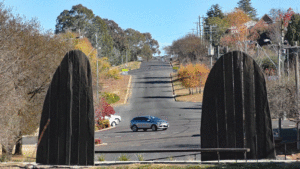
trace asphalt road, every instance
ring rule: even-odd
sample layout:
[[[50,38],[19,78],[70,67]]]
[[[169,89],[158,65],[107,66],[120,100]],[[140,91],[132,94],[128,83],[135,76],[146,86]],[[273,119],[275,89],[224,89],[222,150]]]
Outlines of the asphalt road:
[[[158,61],[151,61],[147,62],[142,62],[140,69],[128,72],[132,77],[132,93],[129,100],[129,104],[121,106],[115,108],[115,112],[122,117],[122,122],[115,128],[105,131],[96,132],[95,138],[99,138],[108,145],[102,146],[96,146],[94,150],[136,150],[173,149],[200,148],[200,129],[201,107],[201,103],[191,103],[175,102],[172,92],[172,86],[170,76],[172,69],[169,63]],[[151,115],[159,117],[168,121],[170,125],[169,129],[164,131],[146,131],[132,132],[129,127],[131,118],[142,115]],[[200,160],[200,155],[197,153],[152,153],[150,154],[142,154],[145,160],[168,160],[170,156],[175,160]],[[119,154],[106,154],[105,159],[110,161],[115,160],[121,155]],[[132,160],[137,160],[136,154],[130,154]]]
[[[157,61],[151,61],[147,62],[143,62],[140,69],[131,71],[129,73],[132,77],[131,92],[131,96],[129,97],[128,104],[117,107],[115,107],[115,111],[122,117],[122,122],[114,128],[105,131],[95,132],[95,138],[99,138],[108,145],[95,146],[95,150],[142,150],[165,149],[177,149],[200,148],[200,131],[201,109],[201,103],[197,103],[175,102],[172,92],[172,88],[170,76],[172,69],[168,62]],[[153,115],[168,120],[170,126],[168,130],[162,131],[146,131],[132,132],[129,126],[131,118],[141,115]],[[174,160],[200,160],[200,153],[153,153],[149,154],[143,153],[144,160],[170,160],[170,156]],[[23,144],[37,144],[37,137],[23,137]],[[118,160],[119,154],[105,154],[105,161],[111,161]],[[295,123],[288,121],[282,121],[282,128],[288,128],[295,127]],[[278,120],[272,120],[272,125],[273,129],[278,128]],[[138,160],[137,154],[130,154],[130,160]],[[97,160],[100,154],[95,154],[95,160]]]

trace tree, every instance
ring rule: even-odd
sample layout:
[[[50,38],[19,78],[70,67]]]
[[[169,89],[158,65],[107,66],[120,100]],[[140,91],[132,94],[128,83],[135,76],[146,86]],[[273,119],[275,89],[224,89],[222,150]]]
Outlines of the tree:
[[[217,27],[213,29],[212,38],[213,39],[212,44],[214,46],[220,45],[220,40],[221,38],[224,34],[227,29],[228,29],[229,25],[228,21],[224,19],[222,19],[219,17],[210,17],[212,18],[208,18],[208,22],[212,25],[216,26]],[[207,38],[205,39],[209,40],[209,35],[207,32]]]
[[[94,17],[93,11],[87,8],[80,4],[73,6],[71,10],[70,11],[66,10],[63,11],[57,18],[56,28],[55,32],[56,34],[64,32],[69,29],[69,30],[74,31],[78,31],[81,35],[81,32],[85,33],[85,28],[89,25],[91,21]]]
[[[294,12],[292,8],[289,8],[286,12],[280,11],[282,10],[277,10],[278,14],[274,24],[271,26],[268,34],[270,38],[273,43],[277,44],[281,43],[281,37],[285,37],[285,34],[290,21],[292,16],[293,16]]]
[[[224,19],[225,19],[227,23],[231,26],[231,29],[235,29],[236,32],[234,33],[225,35],[221,38],[220,43],[225,46],[233,46],[237,44],[238,42],[242,42],[248,39],[247,36],[249,35],[247,27],[243,24],[251,20],[251,18],[243,11],[237,8],[235,8],[235,10],[227,15]]]
[[[294,41],[295,42],[297,41],[299,45],[300,43],[300,14],[294,14],[291,19],[291,23],[288,25],[287,30],[286,37],[289,42],[289,44],[294,45]]]
[[[132,57],[128,60],[137,60],[137,56],[140,54],[145,41],[146,41],[146,39],[144,35],[138,31],[135,30],[131,28],[129,28],[125,30],[126,35],[128,40],[130,53]]]
[[[247,15],[251,17],[252,19],[257,20],[256,17],[257,13],[256,15],[256,9],[251,6],[251,2],[250,1],[252,0],[240,0],[238,3],[238,8],[244,11]]]
[[[212,5],[210,9],[208,10],[206,14],[207,16],[205,19],[205,25],[207,26],[206,30],[204,36],[206,37],[204,38],[208,40],[210,39],[210,35],[208,26],[215,26],[218,28],[214,28],[214,30],[212,34],[213,40],[212,44],[215,46],[219,44],[220,36],[221,35],[225,32],[225,27],[228,25],[222,21],[225,21],[223,20],[224,16],[225,16],[220,7],[219,4],[214,4],[216,5]]]
[[[11,157],[13,147],[17,141],[21,140],[22,135],[31,134],[36,131],[39,125],[40,116],[46,92],[51,80],[51,75],[53,74],[66,52],[72,49],[72,44],[68,41],[58,35],[54,35],[50,32],[42,33],[41,34],[39,24],[36,20],[24,21],[22,18],[13,16],[8,10],[4,8],[3,3],[0,3],[0,23],[1,27],[0,32],[0,43],[2,47],[0,50],[0,105],[0,143],[5,151],[4,155],[9,158]],[[20,146],[16,146],[16,154],[21,153],[17,151],[22,149]],[[21,141],[17,144],[21,145]]]
[[[142,57],[145,58],[146,58],[147,61],[152,58],[152,52],[150,46],[147,44],[145,44],[142,49],[141,52]]]
[[[207,63],[208,62],[207,51],[206,46],[208,46],[208,42],[205,41],[203,42],[197,37],[194,35],[189,34],[184,37],[176,40],[172,42],[172,45],[170,46],[165,47],[164,50],[166,50],[167,54],[172,55],[177,55],[180,62],[181,63],[185,63],[190,62],[194,63],[199,62]]]
[[[87,31],[86,35],[93,46],[95,49],[98,43],[98,52],[97,54],[99,55],[96,57],[105,57],[109,58],[111,53],[113,49],[113,40],[109,33],[108,28],[104,20],[102,19],[98,16],[97,16],[93,18],[90,24],[89,23],[86,29]],[[97,36],[97,42],[96,39],[96,34]]]

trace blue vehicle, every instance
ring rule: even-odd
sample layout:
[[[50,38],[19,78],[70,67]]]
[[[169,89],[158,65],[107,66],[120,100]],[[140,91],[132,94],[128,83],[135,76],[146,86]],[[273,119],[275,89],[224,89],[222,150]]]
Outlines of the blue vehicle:
[[[143,129],[143,131],[147,131],[147,129],[152,129],[152,131],[157,131],[158,129],[167,130],[169,126],[169,123],[165,120],[163,120],[157,117],[153,116],[140,116],[133,118],[130,122],[130,127],[133,132],[135,132],[139,130],[139,129]]]

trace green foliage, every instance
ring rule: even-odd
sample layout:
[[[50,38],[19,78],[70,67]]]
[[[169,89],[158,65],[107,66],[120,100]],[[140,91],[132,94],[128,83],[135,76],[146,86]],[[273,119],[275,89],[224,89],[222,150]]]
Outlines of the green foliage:
[[[56,34],[64,32],[69,29],[69,30],[74,31],[79,31],[84,32],[85,29],[90,22],[94,17],[93,11],[87,8],[80,4],[73,6],[71,10],[70,11],[66,10],[63,11],[57,18],[56,30],[55,31]]]
[[[118,158],[119,161],[129,161],[130,160],[130,156],[126,154],[121,154]]]
[[[105,74],[105,77],[108,78],[120,79],[121,78],[120,73],[120,71],[116,68],[111,68],[113,69],[109,69]]]
[[[222,19],[223,17],[224,19],[224,13],[222,11],[220,6],[218,5],[220,4],[214,4],[216,5],[212,5],[211,7],[207,12],[207,14],[206,12],[208,18],[217,17]],[[210,25],[209,22],[206,22],[207,25]]]
[[[270,56],[270,60],[268,57],[264,57],[262,60],[262,65],[260,65],[264,68],[262,69],[274,69],[274,70],[276,69],[275,65],[271,62],[271,60],[277,65],[278,60],[277,56],[273,55],[274,56]]]
[[[300,14],[294,14],[291,19],[291,23],[288,25],[287,30],[286,37],[289,42],[289,44],[294,45],[295,43],[293,42],[297,41],[299,46],[300,44]]]
[[[7,158],[5,154],[2,154],[0,158],[0,162],[6,162],[7,160]]]
[[[213,28],[212,38],[213,40],[212,45],[215,46],[220,44],[220,40],[222,36],[222,34],[223,36],[228,27],[230,27],[229,22],[225,19],[223,19],[219,17],[211,17],[207,19],[210,25],[213,25],[217,27],[215,28]],[[207,39],[209,38],[208,33],[206,37]]]
[[[151,46],[147,44],[145,45],[144,45],[141,51],[141,55],[144,59],[145,57],[147,61],[152,58],[152,52],[150,47]]]
[[[251,6],[251,2],[250,1],[252,0],[240,0],[238,3],[238,7],[251,17],[252,19],[256,19],[256,14],[257,16],[256,12],[256,9]]]
[[[175,66],[174,65],[173,70],[179,70],[179,67]]]
[[[105,161],[105,156],[106,155],[102,154],[98,157],[98,161]]]
[[[144,156],[141,154],[137,154],[138,160],[140,161],[144,161]]]
[[[103,95],[103,97],[104,97],[106,102],[109,104],[115,103],[120,100],[120,98],[117,94],[105,92]]]

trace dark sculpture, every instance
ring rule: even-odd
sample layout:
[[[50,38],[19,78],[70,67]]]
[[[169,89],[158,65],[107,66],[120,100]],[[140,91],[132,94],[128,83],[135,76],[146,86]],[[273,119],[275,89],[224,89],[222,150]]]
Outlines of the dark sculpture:
[[[250,148],[250,152],[246,155],[248,159],[262,159],[266,158],[275,159],[275,151],[270,114],[264,76],[260,68],[250,56],[240,51],[234,51],[226,54],[219,59],[211,70],[205,85],[203,100],[201,124],[201,148]],[[243,153],[220,153],[221,159],[243,159]],[[201,157],[203,161],[208,160],[218,160],[217,153],[201,153]]]
[[[40,129],[39,133],[40,143],[38,144],[36,160],[37,163],[46,164],[73,165],[94,165],[94,114],[91,70],[89,61],[85,54],[78,50],[74,50],[67,53],[55,73],[49,88],[44,102],[40,125]],[[49,125],[45,128],[45,127],[49,119],[50,121]]]

